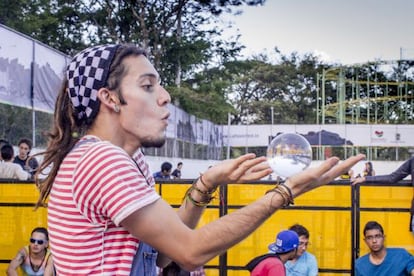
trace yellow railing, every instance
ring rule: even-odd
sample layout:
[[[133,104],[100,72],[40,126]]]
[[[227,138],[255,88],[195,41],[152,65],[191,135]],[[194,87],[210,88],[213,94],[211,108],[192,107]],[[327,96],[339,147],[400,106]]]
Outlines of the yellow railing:
[[[367,253],[367,249],[361,237],[364,224],[369,220],[377,220],[384,226],[387,246],[402,247],[414,254],[414,236],[408,231],[409,209],[413,192],[408,182],[402,182],[397,185],[386,186],[382,185],[372,186],[362,186],[356,190],[343,180],[317,189],[295,199],[295,205],[285,209],[280,210],[267,221],[249,237],[228,251],[223,256],[215,258],[206,265],[207,275],[250,275],[243,267],[246,263],[255,256],[266,253],[268,244],[274,241],[276,233],[295,223],[300,223],[307,227],[310,232],[310,245],[308,250],[316,256],[321,276],[351,275],[353,259],[359,255]],[[45,208],[33,210],[34,204],[37,200],[38,193],[33,183],[12,182],[0,181],[0,223],[3,227],[0,233],[0,273],[4,273],[9,261],[13,258],[19,248],[28,243],[31,230],[38,226],[47,226]],[[270,187],[270,182],[258,182],[246,184],[229,184],[213,202],[205,212],[200,223],[199,227],[216,219],[222,214],[233,212],[263,195]],[[192,181],[183,180],[179,183],[157,183],[157,189],[165,200],[175,207],[180,205],[184,193]],[[357,194],[357,203],[352,204],[351,198]]]

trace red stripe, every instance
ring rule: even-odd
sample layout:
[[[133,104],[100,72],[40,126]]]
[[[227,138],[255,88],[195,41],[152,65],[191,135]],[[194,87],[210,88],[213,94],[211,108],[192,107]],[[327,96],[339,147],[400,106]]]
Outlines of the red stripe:
[[[108,216],[113,217],[117,216],[128,206],[142,206],[142,198],[156,196],[153,189],[154,183],[147,164],[142,153],[137,153],[134,158],[141,168],[145,176],[141,175],[135,164],[127,154],[120,149],[106,142],[96,143],[86,155],[85,152],[91,145],[87,143],[78,148],[67,156],[61,165],[50,195],[48,214],[51,246],[54,256],[58,272],[69,269],[75,275],[86,269],[88,275],[101,274],[103,269],[100,267],[102,254],[105,255],[104,273],[120,275],[121,274],[128,275],[132,260],[138,245],[138,240],[130,235],[125,229],[116,226]],[[76,177],[72,179],[73,170],[76,170]],[[145,177],[151,184],[150,188],[146,182]],[[102,234],[105,242],[104,248],[102,242]],[[72,188],[77,196],[73,197]],[[108,228],[104,230],[106,222]],[[68,274],[64,271],[61,274]],[[101,252],[103,247],[105,252]],[[76,259],[76,264],[72,261]]]

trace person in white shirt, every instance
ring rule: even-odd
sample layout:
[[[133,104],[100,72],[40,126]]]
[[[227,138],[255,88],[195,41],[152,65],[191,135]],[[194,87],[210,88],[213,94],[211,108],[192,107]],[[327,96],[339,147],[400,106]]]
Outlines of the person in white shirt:
[[[1,149],[3,145],[8,144],[10,143],[6,140],[2,138],[0,138],[0,149]],[[1,153],[0,155],[0,163],[4,161],[3,160],[1,156]]]
[[[15,163],[13,163],[14,152],[13,148],[10,144],[6,144],[1,147],[1,156],[3,160],[4,161],[0,163],[0,178],[5,178],[22,180],[26,180],[30,179],[31,175],[27,172],[23,170],[21,166]]]

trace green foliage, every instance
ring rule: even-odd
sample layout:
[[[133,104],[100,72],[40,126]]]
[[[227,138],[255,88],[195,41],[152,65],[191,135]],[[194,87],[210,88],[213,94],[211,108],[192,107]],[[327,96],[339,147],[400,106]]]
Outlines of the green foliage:
[[[205,86],[210,87],[215,83],[220,83],[220,87],[213,87],[223,98],[234,107],[235,112],[232,113],[232,123],[254,123],[259,124],[272,122],[271,110],[273,106],[275,123],[315,123],[315,98],[316,82],[315,77],[318,69],[321,64],[319,60],[312,55],[306,55],[302,57],[296,54],[285,56],[277,52],[280,62],[276,64],[271,64],[266,56],[259,56],[251,59],[225,62],[223,66],[205,71],[188,82],[204,91],[208,91]]]
[[[0,118],[2,118],[2,122],[0,125],[0,138],[7,140],[14,145],[17,145],[20,138],[25,137],[32,139],[33,137],[33,116],[35,119],[35,123],[36,127],[35,132],[34,146],[39,147],[45,147],[47,143],[46,134],[51,128],[53,119],[52,114],[41,112],[35,112],[34,117],[31,109],[24,108],[0,103]]]
[[[6,0],[0,2],[0,23],[10,27],[67,54],[72,54],[78,50],[84,48],[86,44],[83,37],[87,30],[85,23],[86,16],[78,6],[83,5],[81,0],[64,1],[60,0],[57,1],[43,0],[30,1],[26,0],[12,1]]]
[[[239,13],[238,8],[242,5],[263,5],[265,0],[127,0],[123,1],[107,0],[72,0],[68,1],[58,0],[2,0],[0,4],[0,22],[43,42],[67,54],[72,54],[90,45],[108,43],[135,43],[149,50],[151,59],[161,76],[163,84],[170,92],[174,103],[190,113],[220,124],[227,124],[227,114],[232,113],[232,124],[246,123],[267,124],[273,120],[277,124],[316,123],[317,103],[318,83],[317,76],[332,66],[321,61],[312,54],[300,55],[294,52],[288,55],[283,54],[275,47],[274,56],[260,55],[243,60],[237,58],[243,46],[238,42],[238,38],[223,40],[222,35],[224,30],[217,23],[218,15],[225,13]],[[391,74],[382,73],[374,63],[344,72],[346,78],[382,82],[393,80],[407,80],[405,88],[396,85],[386,88],[373,85],[369,87],[361,85],[347,100],[381,97],[395,97],[396,101],[382,102],[378,101],[359,106],[357,111],[361,116],[370,117],[374,116],[370,110],[383,110],[382,123],[389,119],[394,123],[412,121],[413,98],[412,77],[408,72],[413,65],[408,61],[401,61]],[[338,84],[336,79],[327,81],[325,105],[333,105],[339,101]],[[0,134],[15,136],[4,126]],[[345,112],[357,112],[349,109]],[[7,125],[15,125],[10,121]]]
[[[180,87],[172,87],[168,88],[169,91],[173,99],[173,103],[183,109],[201,119],[206,119],[219,124],[227,124],[227,119],[228,113],[232,113],[235,112],[234,108],[225,101],[222,95],[212,90],[210,91],[193,89],[187,86],[188,85],[184,85]]]

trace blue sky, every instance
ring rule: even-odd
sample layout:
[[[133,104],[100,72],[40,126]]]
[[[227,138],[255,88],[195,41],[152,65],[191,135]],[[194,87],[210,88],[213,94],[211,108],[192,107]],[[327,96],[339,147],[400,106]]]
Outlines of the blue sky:
[[[396,60],[400,58],[401,50],[404,58],[414,59],[414,0],[267,0],[264,6],[256,7],[245,7],[241,15],[228,18],[235,24],[235,31],[241,34],[240,42],[247,47],[243,53],[249,55],[265,51],[271,51],[276,45],[285,55],[295,51],[299,53],[314,53],[320,55],[326,61],[347,64],[362,63],[367,61],[384,60]]]

